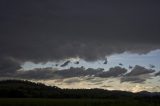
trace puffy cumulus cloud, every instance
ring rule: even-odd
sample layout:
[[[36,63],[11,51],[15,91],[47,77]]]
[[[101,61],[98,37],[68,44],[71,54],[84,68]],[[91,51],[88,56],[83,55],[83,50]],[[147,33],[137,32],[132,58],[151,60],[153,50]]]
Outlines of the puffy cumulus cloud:
[[[152,1],[140,2],[132,1],[123,3],[118,0],[113,1],[95,0],[82,0],[78,1],[72,0],[39,0],[13,0],[15,1],[7,0],[1,0],[0,3],[0,12],[0,57],[6,56],[15,58],[21,61],[25,61],[44,62],[52,60],[58,60],[73,57],[79,57],[89,61],[91,61],[104,58],[106,55],[110,55],[114,53],[123,53],[124,51],[128,51],[136,53],[146,53],[152,50],[160,48],[160,39],[159,35],[160,33],[159,27],[160,21],[160,15],[156,13],[160,11],[159,1]]]
[[[101,77],[105,77],[103,78],[112,77],[117,77],[122,75],[127,72],[127,69],[119,67],[120,66],[115,66],[117,67],[110,68],[108,71],[100,73],[96,76]]]
[[[142,83],[146,81],[148,79],[152,77],[150,74],[156,71],[152,69],[146,69],[146,68],[142,66],[137,65],[130,71],[132,72],[130,72],[121,78],[121,82],[127,82],[138,83]]]

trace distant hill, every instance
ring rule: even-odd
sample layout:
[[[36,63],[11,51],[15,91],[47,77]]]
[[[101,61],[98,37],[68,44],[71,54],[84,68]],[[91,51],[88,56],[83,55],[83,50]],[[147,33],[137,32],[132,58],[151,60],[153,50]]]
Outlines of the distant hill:
[[[111,91],[100,89],[62,89],[55,86],[47,86],[43,84],[39,83],[34,83],[29,81],[17,80],[6,80],[4,81],[0,81],[0,98],[103,98],[120,99],[124,98],[145,99],[156,99],[160,100],[160,93],[152,93],[144,91],[143,92],[135,93],[123,91]]]

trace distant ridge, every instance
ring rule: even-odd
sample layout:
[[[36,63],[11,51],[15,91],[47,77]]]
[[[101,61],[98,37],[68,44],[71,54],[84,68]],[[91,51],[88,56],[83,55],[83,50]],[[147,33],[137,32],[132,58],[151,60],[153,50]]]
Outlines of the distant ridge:
[[[55,86],[47,86],[41,83],[36,83],[24,80],[2,80],[4,81],[0,81],[0,98],[110,98],[114,99],[125,98],[129,98],[148,99],[146,98],[152,99],[150,98],[159,99],[160,101],[160,93],[156,92],[153,93],[145,91],[140,92],[136,93],[129,92],[123,91],[110,91],[102,89],[96,89],[98,88],[92,89],[62,89]]]

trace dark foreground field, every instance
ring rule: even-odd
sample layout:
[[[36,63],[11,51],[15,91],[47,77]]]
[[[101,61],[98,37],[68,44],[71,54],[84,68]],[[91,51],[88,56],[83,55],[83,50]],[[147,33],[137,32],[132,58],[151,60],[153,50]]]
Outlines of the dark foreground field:
[[[35,99],[27,98],[28,99],[24,98],[25,99],[19,98],[21,99],[17,98],[7,98],[3,99],[0,99],[0,106],[160,106],[160,103],[159,103],[155,101],[154,102],[148,101],[131,100],[122,100],[106,99],[37,99],[33,98]]]
[[[43,84],[39,83],[35,83],[27,81],[13,80],[7,80],[5,81],[0,81],[0,106],[160,106],[160,93],[158,92],[150,92],[142,91],[144,92],[135,93],[123,91],[110,91],[102,89],[63,89],[53,86],[47,86]]]

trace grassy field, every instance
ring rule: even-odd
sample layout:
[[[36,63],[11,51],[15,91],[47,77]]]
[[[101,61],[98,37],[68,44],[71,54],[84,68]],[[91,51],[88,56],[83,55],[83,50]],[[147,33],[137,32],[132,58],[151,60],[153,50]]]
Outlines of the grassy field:
[[[18,99],[19,98],[15,99],[10,98],[6,99],[6,98],[4,99],[0,99],[0,106],[160,106],[160,103],[156,102],[147,101],[145,102],[146,101],[130,100],[115,100],[111,99],[113,100],[107,99],[20,99],[22,98]]]

